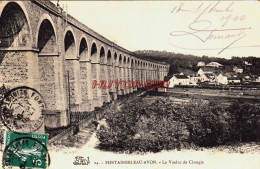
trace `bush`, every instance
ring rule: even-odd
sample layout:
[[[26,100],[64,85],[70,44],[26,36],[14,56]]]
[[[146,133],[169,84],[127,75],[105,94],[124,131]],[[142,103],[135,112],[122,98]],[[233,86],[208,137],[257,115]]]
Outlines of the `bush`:
[[[124,149],[127,145],[127,140],[128,140],[133,136],[134,136],[136,130],[136,126],[135,124],[137,120],[137,111],[133,111],[130,104],[126,106],[124,106],[123,111],[119,113],[114,110],[105,115],[106,121],[109,127],[110,128],[102,128],[97,132],[97,136],[100,141],[100,148],[109,150],[113,150],[117,151],[121,149]]]
[[[185,131],[185,124],[173,120],[172,115],[173,110],[171,104],[167,103],[167,101],[157,100],[156,103],[151,103],[144,106],[143,102],[140,98],[132,103],[128,103],[121,107],[122,112],[112,112],[105,117],[109,127],[107,128],[102,128],[97,132],[97,136],[100,141],[99,147],[103,149],[115,151],[127,151],[131,152],[138,151],[145,152],[149,151],[156,152],[166,149],[180,148],[182,146],[178,140],[184,138],[186,133],[181,131]]]
[[[238,100],[231,105],[229,109],[230,112],[232,117],[233,134],[233,138],[234,140],[243,141],[260,141],[260,106],[258,105],[248,103],[244,103],[242,100]]]
[[[158,99],[153,102],[150,102],[144,99],[140,98],[132,102],[128,102],[106,115],[106,119],[108,126],[107,128],[102,128],[97,132],[97,136],[100,142],[99,147],[102,149],[113,151],[127,151],[131,153],[136,151],[145,152],[149,151],[154,152],[158,152],[162,150],[180,149],[184,147],[189,148],[194,145],[206,147],[211,146],[215,146],[239,140],[246,141],[255,141],[259,140],[260,130],[260,121],[259,106],[246,103],[236,102],[228,108],[225,108],[220,102],[215,100],[205,101],[192,101],[178,105],[172,104],[170,99]]]
[[[230,128],[231,128],[229,123],[230,119],[230,115],[221,104],[217,101],[212,100],[208,102],[210,103],[206,103],[202,101],[196,101],[187,103],[182,105],[178,113],[178,117],[180,118],[180,121],[184,122],[187,126],[190,136],[190,141],[195,144],[199,146],[212,146],[222,144],[229,141],[230,132]]]

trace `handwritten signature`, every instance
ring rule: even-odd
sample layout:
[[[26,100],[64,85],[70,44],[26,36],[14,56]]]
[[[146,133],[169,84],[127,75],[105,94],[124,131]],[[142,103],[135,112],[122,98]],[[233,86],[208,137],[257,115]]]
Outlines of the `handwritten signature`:
[[[188,26],[188,31],[173,31],[169,33],[173,37],[177,37],[190,36],[194,37],[203,43],[216,40],[226,40],[224,41],[231,40],[226,44],[222,47],[214,48],[191,48],[183,47],[172,44],[175,48],[176,47],[184,49],[197,50],[219,50],[218,55],[228,49],[247,47],[260,47],[259,45],[235,46],[235,45],[247,36],[248,31],[252,29],[250,26],[246,27],[236,25],[235,23],[240,23],[246,20],[246,15],[235,15],[233,7],[236,2],[231,2],[225,3],[225,7],[222,3],[223,3],[219,1],[214,3],[206,4],[203,2],[196,7],[192,8],[186,8],[183,2],[171,9],[171,13],[181,13],[183,12],[192,14],[196,14],[194,19],[192,21]],[[221,16],[219,20],[220,24],[216,26],[214,25],[212,20],[208,19],[206,16],[211,14]],[[207,36],[202,36],[202,32],[205,35]],[[229,27],[232,26],[232,28]]]

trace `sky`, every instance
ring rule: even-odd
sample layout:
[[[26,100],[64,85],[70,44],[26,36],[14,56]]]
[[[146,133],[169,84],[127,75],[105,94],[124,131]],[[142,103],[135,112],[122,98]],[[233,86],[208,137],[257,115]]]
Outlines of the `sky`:
[[[60,5],[68,5],[68,13],[92,29],[110,40],[131,51],[142,50],[156,50],[187,54],[192,54],[198,56],[204,55],[209,56],[229,58],[233,56],[253,56],[260,57],[260,2],[254,1],[237,1],[235,2],[229,1],[222,2],[216,1],[132,1],[60,1]]]

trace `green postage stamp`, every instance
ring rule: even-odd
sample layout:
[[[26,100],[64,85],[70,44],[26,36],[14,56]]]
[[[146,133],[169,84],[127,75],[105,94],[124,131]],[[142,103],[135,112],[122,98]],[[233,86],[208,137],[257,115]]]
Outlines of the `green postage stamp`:
[[[5,135],[4,143],[5,145],[2,162],[3,168],[10,166],[24,168],[40,168],[45,169],[48,165],[49,161],[48,150],[47,152],[48,135],[46,134],[24,133],[20,133],[7,131]]]

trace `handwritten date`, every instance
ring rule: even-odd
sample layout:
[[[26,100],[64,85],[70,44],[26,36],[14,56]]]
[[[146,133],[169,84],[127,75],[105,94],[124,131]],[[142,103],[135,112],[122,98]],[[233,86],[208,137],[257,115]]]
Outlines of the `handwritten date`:
[[[185,49],[204,50],[218,50],[218,55],[228,49],[236,48],[249,47],[259,47],[257,46],[235,46],[241,41],[248,35],[248,31],[253,28],[249,26],[243,26],[243,22],[247,19],[246,15],[242,14],[238,15],[234,13],[234,8],[235,2],[226,2],[223,4],[219,0],[218,2],[208,3],[201,2],[198,6],[187,8],[189,7],[185,7],[185,3],[181,3],[170,10],[171,14],[177,13],[175,14],[182,13],[188,13],[194,17],[191,22],[187,25],[188,31],[174,31],[170,32],[171,37],[179,37],[188,36],[193,37],[203,43],[206,43],[210,41],[219,40],[225,41],[221,47],[196,49],[192,48],[186,48],[178,46],[172,44],[173,46]],[[210,18],[213,14],[214,15],[219,17],[217,21]]]

